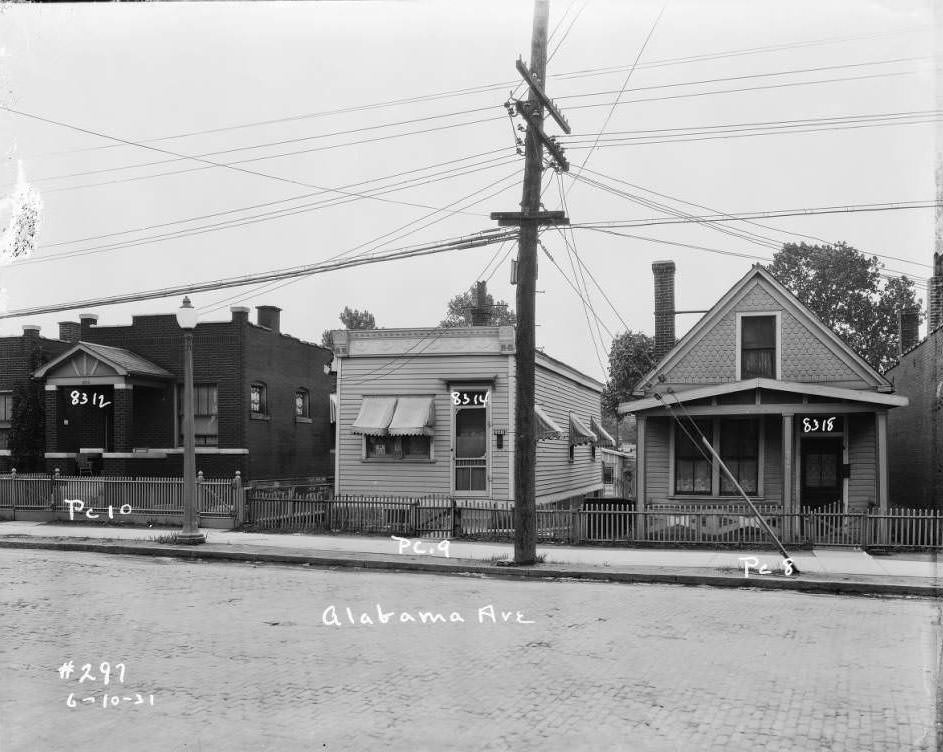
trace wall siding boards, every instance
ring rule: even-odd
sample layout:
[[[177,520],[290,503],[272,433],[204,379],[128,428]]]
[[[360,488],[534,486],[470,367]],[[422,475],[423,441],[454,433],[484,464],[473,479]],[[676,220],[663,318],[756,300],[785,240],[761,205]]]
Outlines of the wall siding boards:
[[[669,485],[669,469],[670,419],[666,417],[658,417],[652,416],[646,420],[646,438],[645,442],[646,452],[645,465],[646,483],[646,505],[668,503]]]
[[[596,491],[602,488],[601,456],[597,449],[595,461],[589,444],[574,447],[574,461],[569,461],[569,440],[565,438],[544,440],[537,442],[536,465],[536,502],[541,503],[541,497],[556,497],[569,492],[576,495],[589,487]],[[542,366],[538,363],[535,370],[535,400],[555,422],[567,433],[569,428],[569,413],[573,412],[588,429],[591,416],[600,422],[601,408],[599,392],[577,383],[556,372]]]
[[[765,453],[764,466],[763,497],[767,503],[783,503],[783,475],[782,418],[778,416],[766,416],[764,423],[765,437]]]
[[[457,382],[496,377],[492,391],[488,435],[491,452],[491,498],[503,500],[509,498],[508,471],[512,443],[510,431],[513,427],[508,415],[508,357],[501,355],[445,355],[410,358],[406,357],[363,356],[344,359],[338,411],[339,451],[339,489],[341,493],[360,494],[449,494],[452,487],[452,402],[445,379]],[[363,397],[369,395],[410,396],[427,394],[435,396],[435,433],[433,439],[434,462],[379,462],[362,460],[362,436],[351,432],[351,428],[358,415]],[[497,449],[494,433],[495,425],[506,427],[503,449]]]
[[[871,503],[877,504],[877,483],[875,458],[876,454],[876,433],[875,416],[871,414],[849,415],[849,441],[848,452],[850,467],[850,476],[848,486],[848,512],[853,513],[863,513]]]

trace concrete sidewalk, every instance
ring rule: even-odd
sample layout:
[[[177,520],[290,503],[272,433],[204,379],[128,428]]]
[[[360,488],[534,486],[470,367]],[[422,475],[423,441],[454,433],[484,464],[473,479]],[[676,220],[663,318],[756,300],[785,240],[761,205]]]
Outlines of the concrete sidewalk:
[[[544,563],[533,567],[499,567],[493,562],[513,556],[511,544],[449,541],[448,558],[433,539],[418,539],[420,555],[390,537],[247,533],[235,531],[204,530],[208,543],[194,547],[156,543],[159,537],[179,532],[179,528],[145,528],[18,521],[0,522],[0,547],[38,548],[215,559],[404,570],[523,577],[567,577],[628,582],[664,582],[735,587],[785,588],[811,591],[934,596],[943,595],[943,562],[937,554],[903,554],[875,557],[858,550],[825,550],[790,552],[801,575],[785,577],[780,555],[774,551],[604,548],[538,545],[538,553],[546,556]],[[761,575],[754,569],[745,577],[743,558],[754,557],[771,571]]]

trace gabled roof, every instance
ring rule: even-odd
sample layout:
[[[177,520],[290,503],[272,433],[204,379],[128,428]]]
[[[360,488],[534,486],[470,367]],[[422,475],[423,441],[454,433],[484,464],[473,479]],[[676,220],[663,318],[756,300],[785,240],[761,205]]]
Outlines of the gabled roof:
[[[872,383],[874,387],[892,387],[891,382],[869,365],[792,293],[786,288],[762,265],[754,264],[750,269],[643,378],[635,387],[636,393],[657,378],[658,374],[672,367],[749,291],[751,283],[758,279],[765,283],[770,294],[819,335],[829,348],[846,362],[864,381]]]
[[[121,376],[146,376],[167,379],[173,379],[174,375],[161,367],[126,349],[87,342],[78,342],[76,345],[34,372],[33,377],[42,378],[51,370],[72,358],[75,354],[82,352],[102,361],[113,369]]]
[[[617,409],[619,414],[634,413],[663,406],[665,399],[669,404],[713,397],[732,393],[757,389],[764,389],[819,396],[891,407],[905,407],[909,405],[909,399],[903,396],[862,390],[816,384],[780,381],[766,378],[754,378],[746,380],[707,386],[673,393],[667,397],[658,398],[652,397],[620,404]]]

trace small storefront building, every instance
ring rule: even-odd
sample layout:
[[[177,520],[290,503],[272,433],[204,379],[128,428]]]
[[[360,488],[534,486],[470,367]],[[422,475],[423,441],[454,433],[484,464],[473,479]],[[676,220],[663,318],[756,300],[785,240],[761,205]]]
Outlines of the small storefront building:
[[[333,332],[337,374],[337,411],[335,489],[336,494],[420,497],[424,495],[493,502],[513,502],[514,474],[515,357],[513,327],[477,327],[426,329],[337,330]],[[600,428],[601,383],[540,352],[536,360],[536,403],[533,407],[538,427],[536,494],[538,504],[575,503],[602,488],[598,447],[612,441]]]

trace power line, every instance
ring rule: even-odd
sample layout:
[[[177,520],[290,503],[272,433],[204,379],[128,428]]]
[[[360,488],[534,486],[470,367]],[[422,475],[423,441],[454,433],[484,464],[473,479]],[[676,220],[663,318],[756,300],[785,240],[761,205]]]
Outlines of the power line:
[[[228,220],[198,227],[177,230],[141,238],[135,238],[119,242],[62,252],[45,256],[30,257],[17,262],[17,266],[63,260],[73,257],[95,255],[155,243],[186,238],[222,230],[238,228],[350,203],[361,199],[354,197],[329,199]],[[432,179],[424,178],[407,187],[388,186],[376,190],[372,195],[377,195],[409,189],[458,177],[464,177],[481,171],[509,165],[508,159],[500,162],[473,169],[463,168],[458,171],[450,169],[445,175]],[[463,209],[451,213],[467,213]],[[485,216],[476,211],[473,216]]]
[[[139,143],[87,129],[67,123],[40,116],[0,105],[0,109],[8,112],[39,121],[125,144],[178,157],[192,159],[215,167],[219,167],[250,175],[256,176],[304,187],[318,189],[350,196],[358,196],[384,202],[421,208],[435,208],[428,205],[411,202],[405,202],[335,189],[326,188],[297,180],[246,169],[233,164],[216,162],[199,157],[183,155],[168,150]]]
[[[239,287],[262,282],[317,274],[352,267],[444,252],[470,249],[509,239],[516,234],[516,230],[492,229],[439,242],[398,249],[381,256],[367,257],[363,256],[333,263],[323,262],[260,273],[227,278],[160,289],[70,302],[48,306],[39,306],[0,313],[0,319],[52,313],[90,307],[98,307],[175,296],[231,287]]]
[[[214,128],[183,132],[149,139],[141,139],[141,143],[158,143],[164,141],[318,118],[415,103],[498,91],[515,84],[521,86],[518,79],[469,87],[351,106]],[[729,50],[682,57],[660,59],[640,64],[637,69],[650,69],[710,61],[722,59],[821,46],[907,35],[928,32],[924,26],[912,29],[863,35],[835,37]],[[608,75],[625,71],[630,66],[605,66],[577,70],[556,74],[554,80],[565,80]],[[120,148],[121,143],[61,151],[28,157],[36,159],[59,155]],[[569,9],[560,20],[565,19]]]
[[[207,219],[250,210],[285,204],[323,194],[327,192],[318,190],[281,199],[244,206],[155,224],[141,226],[124,230],[51,243],[38,244],[38,250],[103,239]],[[343,189],[353,188],[365,185],[453,164],[457,165],[463,162],[508,151],[508,146],[499,148],[451,160],[430,164],[422,167],[404,171],[400,170],[395,173],[340,186]]]
[[[426,121],[453,117],[464,114],[493,111],[495,107],[489,106],[411,119],[402,121],[295,138],[218,150],[164,160],[136,163],[115,167],[81,171],[65,174],[35,178],[33,182],[40,182],[114,172],[124,170],[163,165],[183,161],[217,156],[302,142]],[[465,126],[491,122],[497,119],[493,117],[458,123],[450,123],[439,127],[411,130],[403,133],[387,134],[373,138],[363,139],[297,151],[256,157],[234,161],[226,164],[240,164],[344,147],[408,136],[418,135]]]
[[[587,168],[585,171],[603,178],[670,200],[704,210],[719,214],[725,214],[711,207],[682,199],[678,197],[658,192],[646,187],[631,183],[622,179],[593,170]],[[825,239],[817,236],[800,233],[790,230],[785,230],[750,220],[741,220],[746,223],[785,234],[797,236],[823,243],[830,243]],[[930,268],[929,264],[893,256],[871,252],[859,248],[860,252],[882,258]]]

